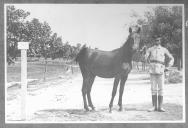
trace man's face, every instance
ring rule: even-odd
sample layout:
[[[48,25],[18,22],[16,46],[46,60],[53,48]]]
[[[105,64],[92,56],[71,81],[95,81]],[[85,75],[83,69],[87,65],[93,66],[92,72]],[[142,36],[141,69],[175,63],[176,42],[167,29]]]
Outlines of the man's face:
[[[155,41],[155,45],[160,45],[161,43],[161,39],[159,38],[158,37]]]

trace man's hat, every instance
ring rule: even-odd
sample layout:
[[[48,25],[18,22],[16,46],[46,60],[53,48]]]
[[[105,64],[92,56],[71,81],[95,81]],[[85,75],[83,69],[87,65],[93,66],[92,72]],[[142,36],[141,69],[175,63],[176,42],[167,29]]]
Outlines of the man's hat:
[[[159,37],[156,37],[155,40],[161,40],[163,38]]]
[[[160,35],[157,35],[153,36],[153,38],[155,41],[158,40],[162,40],[162,37]]]

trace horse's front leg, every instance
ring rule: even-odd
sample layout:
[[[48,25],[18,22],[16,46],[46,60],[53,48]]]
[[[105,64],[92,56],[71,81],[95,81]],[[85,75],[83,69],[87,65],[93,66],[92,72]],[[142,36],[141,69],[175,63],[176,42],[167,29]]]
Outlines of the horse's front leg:
[[[83,78],[82,92],[83,99],[84,105],[84,109],[87,111],[89,111],[89,108],[88,107],[86,98],[87,90],[88,87],[87,87],[89,79],[85,78]]]
[[[127,79],[128,75],[128,73],[126,76],[122,76],[121,79],[119,91],[119,99],[118,103],[119,107],[119,111],[122,111],[122,98],[124,90],[125,83]]]
[[[89,82],[87,88],[88,86],[87,91],[87,96],[89,107],[93,108],[91,109],[94,110],[95,110],[95,108],[92,102],[90,92],[91,94],[91,90],[95,77],[96,76],[91,75],[93,76],[90,76]]]
[[[117,76],[114,81],[114,83],[113,87],[111,100],[109,106],[109,111],[111,114],[113,105],[114,98],[116,94],[117,90],[117,87],[119,83],[119,78]]]

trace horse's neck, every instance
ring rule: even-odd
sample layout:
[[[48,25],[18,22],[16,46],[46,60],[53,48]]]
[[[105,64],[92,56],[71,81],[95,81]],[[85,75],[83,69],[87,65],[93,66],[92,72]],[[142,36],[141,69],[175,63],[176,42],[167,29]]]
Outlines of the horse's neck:
[[[130,49],[132,49],[128,43],[129,39],[121,48],[121,56],[123,61],[121,62],[126,62],[131,63],[133,54],[133,51]]]

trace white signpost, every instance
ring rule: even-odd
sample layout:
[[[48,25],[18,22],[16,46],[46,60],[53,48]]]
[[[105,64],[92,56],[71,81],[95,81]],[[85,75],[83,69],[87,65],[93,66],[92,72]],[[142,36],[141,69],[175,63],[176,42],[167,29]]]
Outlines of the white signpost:
[[[29,42],[18,42],[18,49],[22,50],[21,51],[21,120],[26,120],[26,104],[27,88],[27,49],[29,49]]]

